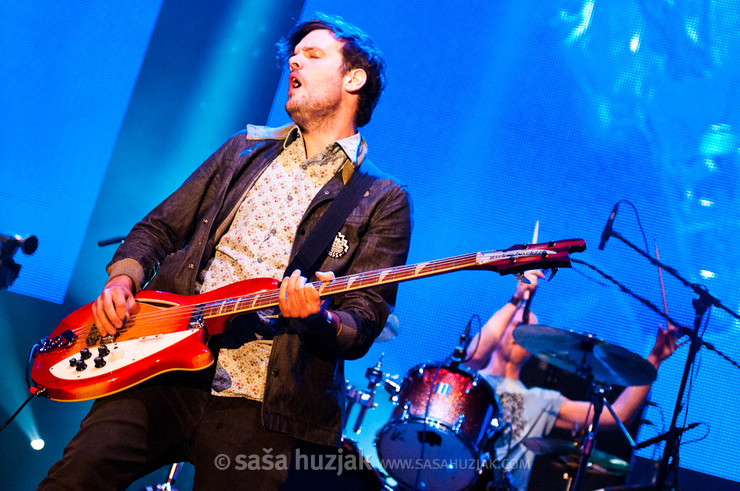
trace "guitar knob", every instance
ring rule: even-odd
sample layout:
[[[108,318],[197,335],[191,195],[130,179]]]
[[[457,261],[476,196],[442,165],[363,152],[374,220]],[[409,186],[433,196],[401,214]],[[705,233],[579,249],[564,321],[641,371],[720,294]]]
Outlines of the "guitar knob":
[[[84,361],[84,359],[80,359],[76,364],[76,371],[82,371],[86,369],[87,367],[87,366]]]
[[[88,348],[83,348],[80,352],[81,359],[84,360],[89,359],[92,355]]]
[[[100,357],[104,357],[108,355],[110,352],[109,348],[105,345],[102,345],[98,347],[98,353]]]
[[[101,368],[106,365],[106,361],[105,360],[102,356],[99,356],[94,358],[94,364],[96,368]]]
[[[76,366],[77,362],[77,359],[73,357],[74,358],[70,358],[69,361],[70,367],[72,367]]]

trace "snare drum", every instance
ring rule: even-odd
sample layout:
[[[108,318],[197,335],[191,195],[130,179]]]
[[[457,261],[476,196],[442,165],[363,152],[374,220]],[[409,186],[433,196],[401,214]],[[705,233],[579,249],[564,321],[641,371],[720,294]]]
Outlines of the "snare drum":
[[[415,367],[404,378],[398,397],[398,403],[391,416],[391,420],[378,432],[375,442],[381,464],[392,477],[404,486],[421,489],[450,491],[464,489],[474,484],[480,474],[478,461],[499,429],[500,407],[496,394],[485,380],[473,372],[458,366],[421,364]]]

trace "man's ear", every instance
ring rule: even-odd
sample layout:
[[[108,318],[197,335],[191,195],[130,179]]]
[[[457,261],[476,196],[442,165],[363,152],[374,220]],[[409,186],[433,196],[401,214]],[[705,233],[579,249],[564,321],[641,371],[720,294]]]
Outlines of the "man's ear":
[[[367,80],[367,74],[363,69],[359,68],[355,68],[348,70],[344,77],[344,88],[349,92],[354,93],[360,90],[365,84]]]

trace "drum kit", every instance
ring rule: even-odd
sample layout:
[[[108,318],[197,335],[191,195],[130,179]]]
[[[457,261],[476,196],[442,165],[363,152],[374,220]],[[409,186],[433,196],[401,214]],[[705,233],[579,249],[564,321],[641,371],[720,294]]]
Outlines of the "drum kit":
[[[459,359],[454,354],[450,361],[417,365],[408,371],[399,384],[397,377],[383,375],[380,362],[365,371],[369,386],[362,390],[348,383],[347,414],[356,406],[360,408],[352,431],[358,433],[368,410],[378,406],[374,398],[378,386],[383,386],[390,395],[393,406],[389,421],[376,432],[374,443],[381,466],[367,476],[366,489],[423,490],[510,489],[503,469],[495,460],[494,444],[503,436],[506,422],[496,393],[483,377],[461,365]],[[625,475],[632,471],[630,465],[623,460],[594,448],[600,415],[604,406],[611,412],[633,448],[634,442],[606,399],[610,384],[624,386],[649,384],[657,377],[657,371],[649,362],[624,348],[605,342],[593,336],[541,325],[521,324],[513,332],[515,341],[533,355],[554,366],[573,373],[587,380],[592,386],[593,419],[579,442],[545,438],[526,438],[521,442],[536,454],[546,454],[567,459],[567,489],[582,490],[586,470],[596,470],[614,475]],[[362,458],[361,452],[352,439],[346,437],[345,445]]]

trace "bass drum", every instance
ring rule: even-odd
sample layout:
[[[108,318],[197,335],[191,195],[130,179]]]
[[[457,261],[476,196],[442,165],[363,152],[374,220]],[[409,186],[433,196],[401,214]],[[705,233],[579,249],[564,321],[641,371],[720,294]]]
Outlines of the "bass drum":
[[[470,488],[482,474],[481,468],[487,467],[488,462],[481,462],[500,427],[501,408],[495,392],[485,380],[473,372],[458,366],[424,364],[414,367],[404,378],[398,396],[398,403],[389,420],[377,434],[375,443],[380,461],[387,473],[403,486],[414,489],[454,491]]]

